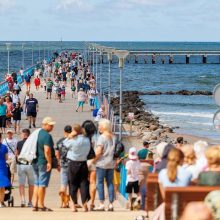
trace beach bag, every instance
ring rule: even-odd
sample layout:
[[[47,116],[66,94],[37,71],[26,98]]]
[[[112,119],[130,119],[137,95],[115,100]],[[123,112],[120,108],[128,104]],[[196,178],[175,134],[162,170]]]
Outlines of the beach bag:
[[[96,117],[99,110],[100,109],[94,109],[93,112],[93,117]]]

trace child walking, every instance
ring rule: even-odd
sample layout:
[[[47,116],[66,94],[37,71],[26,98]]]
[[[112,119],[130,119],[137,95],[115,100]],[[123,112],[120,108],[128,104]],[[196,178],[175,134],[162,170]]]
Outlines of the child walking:
[[[138,199],[139,197],[140,199],[139,186],[139,178],[138,173],[139,175],[139,170],[141,169],[141,165],[139,159],[138,161],[137,151],[135,147],[133,147],[129,149],[129,159],[126,163],[127,176],[126,193],[130,194],[129,195],[130,210],[133,210],[132,197],[133,193],[135,193]]]

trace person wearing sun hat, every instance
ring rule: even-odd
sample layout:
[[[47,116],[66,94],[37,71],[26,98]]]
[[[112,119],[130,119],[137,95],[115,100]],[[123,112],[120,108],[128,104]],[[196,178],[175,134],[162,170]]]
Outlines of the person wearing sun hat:
[[[126,191],[129,195],[130,210],[131,209],[132,211],[132,196],[134,192],[137,196],[138,199],[140,197],[139,188],[139,177],[138,175],[141,168],[141,165],[139,160],[138,159],[137,151],[135,147],[133,147],[129,149],[129,153],[128,156],[129,160],[126,163],[127,176]]]
[[[42,128],[39,132],[37,142],[37,157],[33,160],[34,180],[35,178],[34,187],[34,205],[33,203],[34,208],[33,211],[53,211],[50,209],[45,207],[44,203],[44,199],[46,191],[47,186],[48,188],[51,173],[52,165],[52,159],[55,155],[53,138],[52,137],[49,133],[53,130],[54,126],[57,123],[50,117],[45,117],[42,122]]]

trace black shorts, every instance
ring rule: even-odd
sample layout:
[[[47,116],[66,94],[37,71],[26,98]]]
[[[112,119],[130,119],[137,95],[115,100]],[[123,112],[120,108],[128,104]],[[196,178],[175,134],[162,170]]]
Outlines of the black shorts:
[[[63,78],[63,81],[66,82],[67,80],[67,78]]]
[[[37,114],[37,112],[27,112],[27,116],[30,117],[36,118]]]
[[[6,128],[6,116],[0,116],[0,127],[5,128]]]
[[[134,192],[135,193],[139,193],[139,182],[137,181],[135,182],[128,182],[126,186],[126,193],[130,193],[129,194]]]
[[[47,91],[49,93],[53,92],[51,91],[53,90],[48,88]]]

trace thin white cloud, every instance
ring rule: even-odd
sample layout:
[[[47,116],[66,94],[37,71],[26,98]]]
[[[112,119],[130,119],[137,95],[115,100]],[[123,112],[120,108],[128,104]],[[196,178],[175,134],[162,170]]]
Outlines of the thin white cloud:
[[[12,8],[15,4],[15,0],[0,0],[0,12],[3,12]]]
[[[73,14],[76,10],[84,10],[82,11],[87,10],[92,10],[93,8],[92,3],[91,5],[91,1],[85,0],[59,0],[59,1],[55,8],[57,10],[74,10]]]

